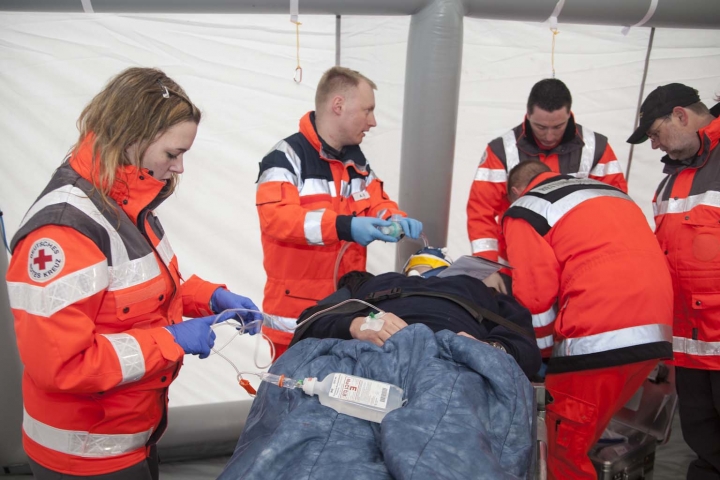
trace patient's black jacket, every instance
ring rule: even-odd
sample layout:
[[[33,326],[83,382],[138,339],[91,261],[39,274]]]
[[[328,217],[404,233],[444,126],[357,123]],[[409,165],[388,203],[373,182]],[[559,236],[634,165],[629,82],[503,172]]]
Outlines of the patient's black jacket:
[[[517,362],[529,378],[538,371],[541,361],[540,352],[532,333],[525,335],[485,318],[480,321],[476,320],[471,313],[458,302],[441,296],[412,295],[412,293],[430,292],[434,294],[446,294],[491,311],[529,332],[533,332],[531,314],[512,297],[496,292],[477,279],[464,275],[425,278],[416,276],[408,277],[402,274],[392,272],[376,276],[367,274],[360,279],[355,278],[334,294],[317,303],[331,305],[345,298],[353,298],[365,300],[374,295],[382,299],[371,301],[378,309],[397,315],[408,324],[423,323],[435,332],[449,330],[456,333],[465,332],[482,341],[500,343]],[[297,330],[293,343],[306,338],[328,338],[351,339],[350,326],[354,318],[368,315],[372,309],[368,307],[351,313],[326,313],[313,320],[305,327]],[[299,322],[308,317],[309,310],[301,315]]]

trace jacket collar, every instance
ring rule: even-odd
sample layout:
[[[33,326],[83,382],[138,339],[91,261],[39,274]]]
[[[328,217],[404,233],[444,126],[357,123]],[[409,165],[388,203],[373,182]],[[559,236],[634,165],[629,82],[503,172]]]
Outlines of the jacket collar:
[[[322,153],[322,148],[324,141],[322,141],[317,133],[315,122],[315,111],[310,111],[301,118],[299,128],[301,133],[318,152]]]
[[[315,122],[315,111],[310,111],[303,116],[300,121],[300,132],[309,142],[312,146],[319,154],[322,159],[327,160],[338,160],[347,166],[351,165],[360,173],[366,172],[366,160],[359,146],[355,145],[344,146],[341,150],[337,150],[328,144],[318,135]]]
[[[554,177],[571,178],[571,177],[554,172],[544,172],[539,174],[532,178],[527,187],[523,191],[521,196],[525,195],[528,192],[540,184],[544,182],[556,178]]]
[[[577,149],[581,149],[584,145],[584,141],[578,131],[577,125],[574,119],[574,114],[571,112],[569,120],[562,138],[558,145],[551,150],[547,150],[540,147],[534,137],[529,120],[526,115],[522,124],[522,132],[517,142],[518,146],[531,155],[537,155],[541,153],[547,155],[558,153],[566,153]]]
[[[696,132],[701,140],[701,147],[697,154],[687,159],[679,160],[673,160],[666,154],[660,161],[665,164],[663,169],[663,173],[672,175],[678,173],[687,168],[700,168],[705,165],[711,153],[717,146],[720,139],[720,119],[717,118],[708,125]]]
[[[165,197],[160,195],[167,186],[166,182],[156,179],[150,175],[148,169],[144,168],[140,169],[131,165],[119,167],[116,173],[115,180],[111,188],[109,195],[126,214],[135,222],[141,211],[146,208],[154,209],[161,204]],[[70,166],[80,175],[94,185],[99,185],[99,157],[97,162],[93,163],[93,150],[95,135],[89,134],[82,142],[76,153],[72,155],[69,161]]]

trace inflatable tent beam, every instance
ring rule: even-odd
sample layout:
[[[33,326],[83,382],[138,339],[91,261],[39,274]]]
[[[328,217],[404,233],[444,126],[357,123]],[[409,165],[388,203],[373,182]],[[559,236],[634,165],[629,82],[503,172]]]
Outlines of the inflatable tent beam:
[[[0,0],[0,11],[35,12],[83,12],[89,9],[96,13],[195,13],[276,14],[289,13],[289,0],[193,0]],[[560,23],[571,23],[627,26],[636,24],[644,17],[651,5],[651,0],[572,0],[565,3],[559,18]],[[299,0],[300,14],[359,15],[413,15],[427,8],[434,0],[318,0]],[[706,0],[660,0],[653,17],[644,25],[650,27],[713,29],[720,28],[720,2],[710,2]],[[470,17],[521,21],[542,22],[548,19],[556,6],[558,0],[507,0],[490,2],[486,0],[454,0],[456,4]]]
[[[454,0],[436,0],[418,13],[412,16],[409,34],[405,80],[399,193],[398,204],[411,217],[422,220],[424,232],[431,246],[447,246],[448,228],[461,73],[464,12],[459,2]],[[424,245],[406,240],[398,244],[396,259],[396,271],[400,271],[406,259]]]

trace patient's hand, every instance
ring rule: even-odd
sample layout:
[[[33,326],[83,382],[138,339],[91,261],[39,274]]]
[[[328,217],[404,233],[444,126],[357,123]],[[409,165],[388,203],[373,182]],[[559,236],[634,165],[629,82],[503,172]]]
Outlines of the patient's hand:
[[[494,272],[483,280],[482,280],[485,285],[498,291],[504,294],[508,294],[507,289],[502,277],[499,272]]]
[[[365,317],[356,317],[352,322],[350,328],[351,336],[355,339],[367,341],[379,346],[382,346],[389,337],[401,329],[408,325],[405,321],[391,313],[386,313],[381,317],[384,322],[379,331],[369,329],[361,330],[360,328],[365,322]]]

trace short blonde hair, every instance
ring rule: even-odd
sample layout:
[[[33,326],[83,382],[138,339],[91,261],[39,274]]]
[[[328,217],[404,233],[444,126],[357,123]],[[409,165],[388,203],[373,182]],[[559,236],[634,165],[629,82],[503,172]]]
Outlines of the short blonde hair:
[[[356,88],[362,81],[366,82],[373,90],[377,90],[377,86],[373,81],[356,71],[345,67],[335,66],[326,71],[321,78],[316,91],[315,102],[315,107],[317,111],[330,98],[337,93],[343,93],[352,88]]]
[[[94,186],[107,202],[114,183],[117,170],[122,166],[130,164],[142,167],[141,160],[146,150],[158,136],[174,125],[188,121],[200,124],[201,112],[189,99],[183,89],[159,69],[147,68],[129,68],[114,77],[91,101],[83,110],[77,122],[80,138],[71,151],[75,155],[88,135],[94,134],[93,157],[93,171],[99,172],[99,179],[92,178]],[[177,175],[173,174],[162,194],[168,197],[174,190],[178,181]],[[137,158],[128,159],[125,150],[133,144],[138,144]]]

